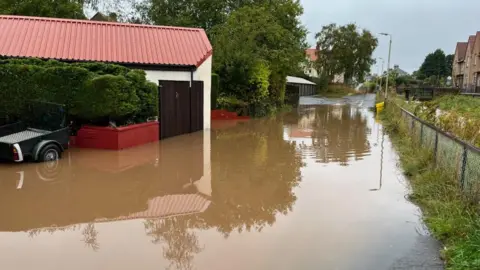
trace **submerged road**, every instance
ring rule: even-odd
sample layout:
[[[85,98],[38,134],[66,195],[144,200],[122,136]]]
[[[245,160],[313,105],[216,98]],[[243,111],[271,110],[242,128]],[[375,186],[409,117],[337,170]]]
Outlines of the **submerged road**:
[[[368,107],[373,105],[375,97],[371,95],[360,95],[341,99],[302,98],[300,106],[292,112],[270,118],[245,121],[213,121],[212,131],[181,136],[149,145],[118,152],[77,149],[70,149],[60,162],[51,164],[0,164],[0,269],[74,270],[129,269],[155,270],[159,269],[254,270],[337,269],[341,270],[444,269],[439,256],[440,244],[430,237],[421,220],[421,211],[407,199],[409,185],[398,167],[398,157],[387,135]]]

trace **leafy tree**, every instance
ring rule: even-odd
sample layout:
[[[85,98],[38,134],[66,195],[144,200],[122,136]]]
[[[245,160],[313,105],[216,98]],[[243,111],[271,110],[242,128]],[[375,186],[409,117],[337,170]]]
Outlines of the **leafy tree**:
[[[350,24],[343,26],[338,26],[334,23],[323,27],[321,31],[316,34],[317,44],[317,48],[320,52],[317,62],[318,69],[324,71],[331,79],[336,74],[344,73],[347,81],[355,77],[360,81],[363,81],[364,77],[370,70],[370,66],[375,63],[372,54],[378,44],[378,40],[372,35],[370,31],[366,30],[359,31],[358,27],[354,24]]]
[[[446,62],[447,74],[448,76],[452,76],[453,70],[452,72],[453,66],[454,55],[452,54],[450,54],[446,56]]]
[[[178,0],[174,1],[166,0],[146,0],[136,5],[135,7],[139,14],[142,22],[158,25],[170,25],[190,27],[199,27],[207,30],[207,32],[216,25],[224,23],[227,17],[228,3],[230,1],[220,0]]]
[[[299,68],[299,63],[304,60],[304,50],[306,46],[306,29],[301,25],[299,17],[303,14],[303,9],[298,0],[180,0],[176,1],[162,0],[146,0],[135,6],[139,16],[139,21],[146,23],[164,25],[173,25],[204,28],[212,41],[215,53],[214,62],[214,69],[220,76],[223,94],[231,95],[249,102],[258,102],[263,93],[257,96],[260,92],[266,93],[259,88],[267,87],[270,103],[282,104],[285,94],[286,76]],[[268,84],[263,83],[263,78],[265,74],[269,75]],[[251,83],[260,80],[262,83]]]
[[[83,5],[87,3],[83,0],[0,0],[0,14],[34,16],[63,18],[86,19],[83,10]]]
[[[285,21],[285,28],[267,7],[259,6],[257,7],[243,7],[232,13],[225,23],[214,28],[211,33],[215,51],[214,66],[216,73],[220,75],[223,92],[234,96],[245,101],[255,103],[261,102],[273,104],[278,102],[282,102],[285,94],[285,79],[287,74],[298,66],[299,62],[304,58],[304,32],[302,26],[293,27],[293,23]]]
[[[425,75],[420,72],[420,70],[416,70],[418,71],[414,71],[412,74],[412,76],[416,79],[420,80],[424,80],[425,79]]]
[[[442,49],[437,49],[436,51],[427,55],[424,61],[419,70],[419,73],[425,78],[429,78],[435,76],[439,78],[451,76],[451,65],[448,69],[447,60],[445,54]]]
[[[410,75],[403,75],[405,76],[400,76],[396,77],[395,81],[395,85],[398,86],[405,86],[411,84],[412,79]]]

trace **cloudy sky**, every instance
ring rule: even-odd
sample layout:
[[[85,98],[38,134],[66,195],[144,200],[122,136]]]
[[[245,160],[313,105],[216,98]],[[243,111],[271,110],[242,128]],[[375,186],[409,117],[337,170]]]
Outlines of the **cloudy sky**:
[[[321,30],[322,26],[330,23],[345,24],[353,22],[362,28],[366,28],[375,34],[382,32],[393,34],[392,58],[391,65],[397,64],[405,71],[412,72],[418,69],[427,54],[439,48],[443,49],[446,54],[453,54],[457,41],[466,41],[468,36],[480,31],[480,0],[475,0],[300,0],[304,8],[304,15],[302,19],[310,32],[309,37],[309,42],[312,47],[315,43],[314,34]],[[379,36],[379,45],[373,57],[383,57],[386,63],[388,52],[388,37]],[[371,71],[377,73],[376,67]]]

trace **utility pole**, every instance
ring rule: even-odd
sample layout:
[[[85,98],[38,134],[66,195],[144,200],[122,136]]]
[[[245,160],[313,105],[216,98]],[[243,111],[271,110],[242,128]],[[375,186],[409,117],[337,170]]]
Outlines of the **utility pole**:
[[[381,57],[377,58],[382,61],[381,70],[380,72],[380,63],[379,66],[379,76],[380,82],[379,84],[380,88],[380,92],[382,92],[382,84],[383,80],[384,64],[384,59]]]
[[[391,53],[392,41],[392,35],[387,33],[380,33],[380,35],[386,36],[390,36],[389,47],[388,59],[387,70],[386,86],[385,95],[385,99],[387,99],[388,95],[389,78],[390,66]]]

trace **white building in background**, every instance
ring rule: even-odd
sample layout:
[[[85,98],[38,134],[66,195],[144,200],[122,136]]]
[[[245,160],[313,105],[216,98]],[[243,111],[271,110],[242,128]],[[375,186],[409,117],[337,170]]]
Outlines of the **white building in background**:
[[[318,53],[319,51],[315,48],[310,48],[305,51],[305,52],[307,60],[307,63],[304,68],[304,73],[309,76],[314,78],[318,78],[319,76],[318,70],[315,67],[315,62],[317,61],[318,57]],[[336,74],[331,82],[334,83],[344,83],[344,74]]]

